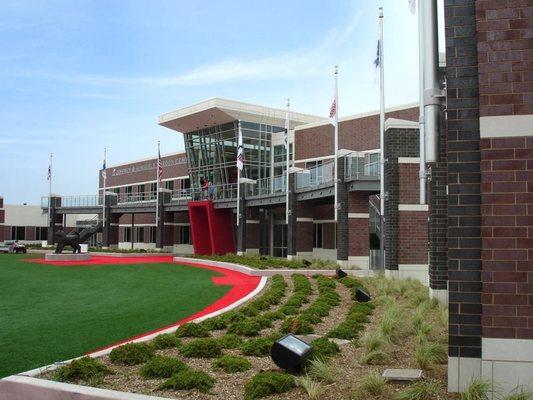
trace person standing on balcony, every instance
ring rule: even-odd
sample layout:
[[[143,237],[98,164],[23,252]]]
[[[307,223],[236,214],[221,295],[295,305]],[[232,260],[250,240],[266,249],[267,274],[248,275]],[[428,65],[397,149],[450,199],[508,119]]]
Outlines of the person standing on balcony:
[[[215,190],[215,186],[213,184],[210,180],[207,180],[208,192],[208,196],[211,201],[214,197]]]

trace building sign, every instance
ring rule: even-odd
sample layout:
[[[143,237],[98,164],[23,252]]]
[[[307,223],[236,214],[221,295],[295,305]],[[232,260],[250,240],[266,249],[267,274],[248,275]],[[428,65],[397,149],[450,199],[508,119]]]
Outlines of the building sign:
[[[140,172],[151,170],[155,170],[157,167],[157,160],[138,165],[134,165],[129,167],[119,168],[113,168],[112,172],[112,176],[117,176],[130,174]],[[187,163],[187,158],[184,156],[181,157],[168,159],[163,159],[162,162],[163,168],[168,167],[185,164]]]

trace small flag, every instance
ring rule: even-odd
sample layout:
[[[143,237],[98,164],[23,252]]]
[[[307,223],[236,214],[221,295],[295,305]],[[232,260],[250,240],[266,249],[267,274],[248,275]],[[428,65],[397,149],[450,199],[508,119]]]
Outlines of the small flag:
[[[49,165],[47,175],[47,180],[51,180],[52,174],[52,167],[53,166]]]
[[[329,113],[329,122],[334,125],[335,125],[335,119],[337,112],[337,98],[335,97],[332,102]]]
[[[161,182],[162,179],[163,169],[161,155],[160,156],[159,142],[158,145],[158,155],[157,172],[157,176],[158,182]]]
[[[290,150],[289,149],[289,139],[288,139],[290,123],[289,120],[289,108],[290,104],[288,99],[287,104],[287,108],[285,118],[285,131],[284,142],[286,151]]]
[[[239,125],[239,133],[238,144],[237,157],[236,164],[237,168],[241,171],[243,170],[244,162],[244,151],[242,139],[242,134]]]
[[[106,160],[104,157],[102,168],[102,177],[105,181],[106,177]]]
[[[374,60],[374,64],[376,68],[379,68],[381,63],[380,46],[380,41],[378,40],[377,44],[377,48],[376,59]]]
[[[415,15],[416,11],[416,0],[408,0],[411,13],[414,15]]]

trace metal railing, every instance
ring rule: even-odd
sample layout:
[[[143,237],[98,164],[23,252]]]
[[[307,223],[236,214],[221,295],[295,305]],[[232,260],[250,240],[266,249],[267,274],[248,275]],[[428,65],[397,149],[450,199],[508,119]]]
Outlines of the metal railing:
[[[379,152],[371,153],[354,152],[345,156],[345,179],[359,179],[380,178],[380,169]],[[377,160],[375,159],[377,154]]]
[[[87,207],[95,207],[103,205],[103,195],[76,195],[74,196],[60,196],[62,197],[54,196],[52,197],[57,207],[65,207],[72,208],[76,207],[80,208]],[[41,196],[41,208],[48,208],[49,198],[48,196]]]
[[[279,176],[270,177],[256,180],[254,184],[244,185],[245,189],[245,194],[247,197],[252,196],[258,196],[275,194],[286,193],[286,175],[277,175]]]
[[[154,192],[146,192],[126,193],[122,193],[118,194],[117,204],[133,204],[156,201],[157,197],[157,192],[153,191]]]
[[[192,197],[192,191],[189,187],[188,189],[179,189],[173,190],[172,195],[172,199],[191,199]]]
[[[334,178],[334,161],[329,161],[322,164],[297,173],[296,174],[296,190],[308,188],[317,186],[333,182]]]

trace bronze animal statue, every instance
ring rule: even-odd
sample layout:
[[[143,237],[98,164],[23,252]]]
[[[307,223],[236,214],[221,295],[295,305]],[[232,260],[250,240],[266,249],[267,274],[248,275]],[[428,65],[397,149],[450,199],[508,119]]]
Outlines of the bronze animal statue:
[[[55,252],[57,254],[61,254],[65,246],[71,246],[73,249],[73,253],[81,253],[80,243],[83,243],[93,235],[98,232],[102,230],[103,225],[101,221],[95,225],[90,227],[85,228],[79,232],[75,231],[70,233],[60,230],[56,232],[56,236],[57,244]]]

